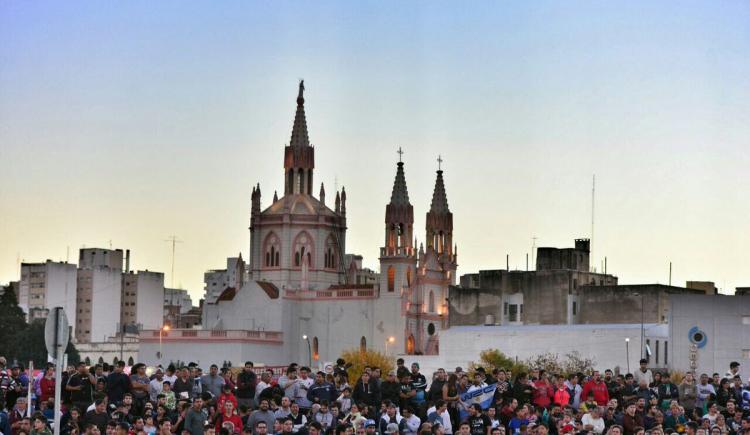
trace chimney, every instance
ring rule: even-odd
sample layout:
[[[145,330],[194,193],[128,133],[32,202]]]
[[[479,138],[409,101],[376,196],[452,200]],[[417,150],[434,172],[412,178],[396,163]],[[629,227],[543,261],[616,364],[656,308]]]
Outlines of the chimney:
[[[130,269],[130,250],[128,249],[126,249],[125,266],[125,273],[129,273]]]

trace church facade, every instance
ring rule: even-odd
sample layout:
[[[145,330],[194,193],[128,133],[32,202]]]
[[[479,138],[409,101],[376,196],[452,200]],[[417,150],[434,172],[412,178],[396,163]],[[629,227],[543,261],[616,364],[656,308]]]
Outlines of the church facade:
[[[315,189],[315,150],[309,139],[305,111],[304,84],[300,82],[296,110],[290,142],[284,148],[283,173],[284,189],[281,198],[275,191],[270,204],[263,209],[260,183],[251,188],[250,243],[247,264],[240,257],[231,259],[231,280],[224,277],[230,271],[210,271],[207,276],[202,330],[142,331],[140,360],[152,364],[206,357],[199,364],[232,362],[238,364],[247,360],[283,365],[291,361],[309,362],[314,366],[338,358],[342,351],[355,348],[372,348],[391,353],[438,354],[440,332],[448,327],[448,288],[456,282],[457,248],[453,243],[453,218],[448,206],[442,170],[437,171],[431,206],[426,216],[425,240],[418,247],[414,231],[414,211],[409,199],[404,164],[399,158],[390,201],[385,208],[384,244],[380,249],[380,274],[362,268],[360,256],[346,253],[346,190],[336,191],[330,204],[326,204],[326,191],[322,183]]]

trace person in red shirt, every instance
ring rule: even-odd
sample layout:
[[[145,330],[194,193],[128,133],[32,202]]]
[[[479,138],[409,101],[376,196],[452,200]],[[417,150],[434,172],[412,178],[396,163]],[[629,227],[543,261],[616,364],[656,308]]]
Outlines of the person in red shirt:
[[[569,406],[571,397],[565,385],[565,376],[558,376],[556,388],[554,392],[553,399],[553,403],[557,404],[562,408]]]
[[[532,399],[534,405],[541,408],[548,408],[553,397],[554,392],[554,388],[544,370],[539,370],[539,378],[534,383],[535,390],[534,388]]]
[[[581,397],[588,397],[589,392],[593,392],[594,399],[599,406],[606,406],[609,400],[609,393],[606,384],[601,380],[599,371],[594,371],[591,380],[590,380],[584,384]]]
[[[44,377],[40,381],[40,387],[41,395],[37,403],[46,403],[50,398],[54,398],[55,392],[55,387],[54,368],[48,368],[45,373]]]
[[[234,403],[229,400],[224,401],[223,413],[218,416],[216,423],[216,432],[219,433],[222,427],[229,426],[230,433],[237,434],[243,433],[241,432],[243,427],[241,417],[234,413]]]
[[[229,400],[234,405],[233,409],[238,409],[238,403],[237,399],[233,393],[232,389],[229,385],[225,384],[222,388],[222,392],[217,399],[217,410],[224,410],[224,403]]]

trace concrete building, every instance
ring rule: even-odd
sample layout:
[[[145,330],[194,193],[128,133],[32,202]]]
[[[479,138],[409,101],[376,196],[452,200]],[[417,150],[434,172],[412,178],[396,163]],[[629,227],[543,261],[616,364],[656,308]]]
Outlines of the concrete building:
[[[227,288],[240,288],[246,280],[245,276],[247,272],[246,264],[242,258],[241,252],[237,257],[228,257],[226,260],[226,269],[220,269],[210,270],[204,273],[204,283],[205,299],[209,304],[214,304],[221,294]]]
[[[164,274],[159,272],[141,271],[135,273],[131,271],[122,275],[122,302],[120,320],[120,325],[137,325],[139,329],[159,329],[163,323],[164,291]]]
[[[77,275],[77,292],[76,341],[81,343],[105,341],[119,332],[121,321],[123,259],[122,250],[112,250],[96,248],[85,248],[80,250],[79,258],[80,262]]]
[[[92,269],[98,267],[105,267],[113,269],[128,270],[129,268],[129,249],[125,257],[123,255],[123,251],[119,249],[83,248],[79,250],[79,262],[78,267],[82,269]],[[125,259],[127,263],[124,268],[123,262]]]
[[[672,368],[684,371],[694,370],[698,373],[712,373],[717,372],[723,375],[728,370],[730,362],[735,361],[739,362],[743,380],[750,378],[750,296],[702,295],[670,295],[670,316],[669,321],[670,339],[668,349],[671,356],[670,364]]]
[[[409,354],[438,353],[440,333],[447,325],[448,286],[456,282],[457,249],[453,241],[453,217],[448,204],[442,169],[437,171],[430,208],[426,215],[425,242],[417,247],[413,229],[413,208],[409,200],[403,161],[398,161],[390,201],[385,207],[384,244],[380,251],[380,275],[364,269],[361,256],[346,253],[347,195],[344,187],[335,194],[333,203],[326,203],[326,191],[321,183],[317,198],[313,195],[314,149],[309,142],[303,96],[304,86],[300,83],[290,143],[284,147],[283,197],[275,193],[269,206],[261,208],[261,185],[254,186],[251,194],[250,248],[247,273],[230,274],[230,269],[236,262],[229,258],[227,269],[210,271],[205,274],[206,294],[203,309],[203,331],[172,330],[165,336],[157,331],[142,331],[141,346],[146,363],[153,363],[160,338],[166,360],[198,355],[206,359],[201,364],[249,358],[282,365],[294,360],[315,362],[335,360],[343,350],[369,347],[399,349]],[[230,356],[217,354],[217,350],[235,352]]]
[[[620,285],[586,286],[581,288],[579,299],[581,308],[578,318],[578,323],[590,324],[609,323],[634,323],[642,321],[648,323],[668,323],[670,315],[670,296],[680,294],[705,294],[703,290],[658,284],[642,284],[638,285]]]
[[[75,344],[80,356],[80,357],[87,365],[107,363],[114,364],[120,360],[124,361],[130,366],[139,361],[139,340],[138,335],[126,334],[122,337],[111,337],[105,341],[82,343]]]
[[[63,262],[55,262],[48,260],[43,263],[21,263],[21,278],[19,283],[18,296],[19,304],[27,314],[29,321],[46,318],[50,307],[62,306],[70,323],[76,331],[75,323],[77,306],[76,287],[76,265]]]
[[[686,281],[686,288],[692,289],[699,290],[703,292],[708,295],[713,295],[718,294],[718,290],[714,282],[708,281]]]
[[[750,295],[750,287],[736,287],[735,294],[737,296],[745,296]]]
[[[487,270],[472,274],[463,275],[460,280],[461,286],[450,286],[449,304],[450,326],[491,324],[510,325],[557,324],[580,324],[582,289],[586,286],[608,286],[617,284],[617,276],[589,271],[589,239],[577,239],[574,248],[537,248],[536,271]]]
[[[181,314],[185,314],[193,308],[192,300],[187,290],[183,289],[164,288],[164,299],[163,303],[166,311],[168,307],[177,307],[178,312]]]

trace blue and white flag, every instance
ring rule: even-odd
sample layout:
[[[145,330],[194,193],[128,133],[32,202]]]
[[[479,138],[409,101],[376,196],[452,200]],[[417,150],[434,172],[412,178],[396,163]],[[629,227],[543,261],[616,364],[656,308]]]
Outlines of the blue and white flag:
[[[479,388],[470,389],[467,393],[461,394],[458,404],[461,421],[468,416],[468,409],[474,404],[479,404],[483,410],[489,408],[493,401],[497,385],[496,382],[492,384]]]

